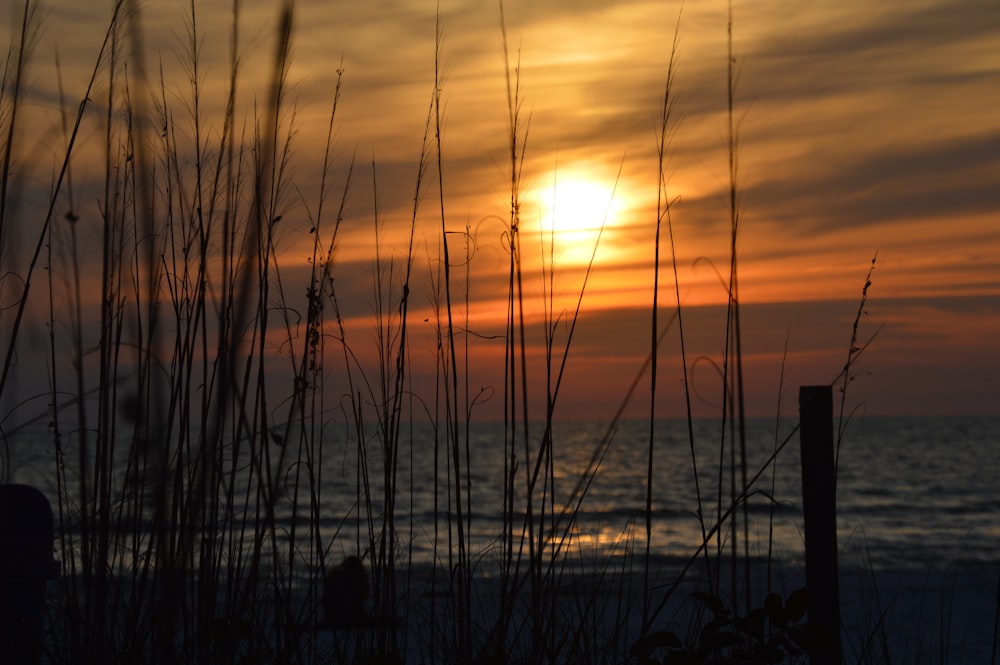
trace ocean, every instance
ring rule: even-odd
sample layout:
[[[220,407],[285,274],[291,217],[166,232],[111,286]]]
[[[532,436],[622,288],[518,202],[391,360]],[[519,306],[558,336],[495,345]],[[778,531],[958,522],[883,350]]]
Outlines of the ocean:
[[[584,580],[614,569],[635,577],[649,557],[653,597],[684,574],[697,579],[701,567],[690,565],[709,531],[705,550],[724,569],[733,552],[753,560],[761,595],[764,576],[780,579],[785,592],[804,583],[804,549],[799,438],[794,420],[750,419],[746,431],[746,478],[755,480],[731,520],[712,532],[743,486],[742,450],[731,427],[714,420],[683,421],[662,419],[653,426],[652,474],[649,475],[650,422],[556,422],[551,439],[551,463],[538,466],[529,521],[526,498],[545,430],[542,423],[505,431],[503,423],[474,423],[456,438],[428,425],[402,425],[392,485],[397,566],[426,581],[431,570],[454,571],[458,514],[473,574],[482,581],[499,578],[507,541],[525,544],[543,526],[546,536],[532,540],[559,561],[567,579]],[[859,636],[879,631],[899,662],[989,662],[994,656],[1000,574],[1000,417],[877,417],[856,415],[844,423],[837,454],[837,518],[842,611],[847,652],[860,656],[869,648]],[[386,519],[384,454],[380,437],[335,424],[326,429],[322,449],[306,463],[290,443],[268,454],[277,493],[274,524],[283,537],[315,509],[319,534],[310,536],[332,561],[356,553],[369,562],[379,556],[377,541],[371,539]],[[9,443],[7,481],[37,486],[57,505],[53,446],[38,434]],[[313,471],[320,490],[313,505],[305,494],[293,500],[305,467]],[[115,457],[124,498],[128,493],[125,447]],[[255,467],[248,462],[232,465],[246,482]],[[505,476],[513,467],[512,495],[504,495]],[[298,543],[296,555],[308,561],[310,544]],[[78,488],[71,468],[67,475],[71,495]],[[648,477],[653,479],[647,512]]]
[[[1000,492],[1000,417],[914,418],[856,417],[846,423],[839,447],[837,493],[838,536],[843,566],[892,571],[942,571],[957,567],[997,570],[1000,560]],[[702,537],[697,512],[699,488],[703,515],[708,523],[731,504],[730,467],[732,448],[739,448],[718,421],[701,420],[694,422],[695,455],[700,483],[695,488],[691,448],[686,421],[666,420],[654,425],[651,551],[663,560],[685,560]],[[610,441],[575,513],[571,549],[598,560],[620,553],[624,542],[643,549],[648,462],[649,422],[624,420],[611,430]],[[748,477],[759,474],[748,502],[755,554],[766,555],[769,532],[774,555],[791,565],[803,562],[801,461],[795,421],[749,420],[746,434]],[[467,437],[471,471],[465,472],[466,438],[460,434],[461,471],[471,483],[466,509],[478,550],[488,547],[501,536],[505,447],[503,425],[475,423]],[[414,443],[401,446],[397,466],[397,513],[425,527],[446,508],[441,496],[434,503],[435,436],[429,427],[404,428],[403,435]],[[609,430],[606,422],[561,422],[555,424],[552,447],[554,489],[546,500],[561,508],[581,497],[573,493]],[[346,436],[337,438],[339,456],[327,455],[325,463],[331,514],[341,516],[357,511],[357,456]],[[535,460],[545,425],[535,423],[528,431],[529,449],[525,451],[523,431],[514,432],[517,475],[514,485],[518,505],[527,493],[524,467]],[[434,560],[433,543],[424,528],[407,542],[416,561]],[[454,469],[448,440],[442,432],[437,441],[439,477]],[[372,496],[381,493],[381,466],[370,467]],[[785,444],[772,466],[767,463],[776,446]],[[380,458],[369,451],[369,463]],[[720,498],[720,464],[723,490]]]

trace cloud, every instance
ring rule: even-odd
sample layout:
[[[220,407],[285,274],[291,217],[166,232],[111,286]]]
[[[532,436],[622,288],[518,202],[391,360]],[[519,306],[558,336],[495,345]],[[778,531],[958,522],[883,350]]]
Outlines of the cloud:
[[[1000,194],[996,175],[1000,170],[1000,132],[986,136],[976,135],[960,139],[912,145],[883,146],[879,151],[862,152],[833,169],[824,165],[818,155],[815,171],[756,182],[747,189],[746,198],[768,219],[783,226],[789,233],[798,235],[927,218],[950,218],[954,224],[963,216],[1000,210]]]

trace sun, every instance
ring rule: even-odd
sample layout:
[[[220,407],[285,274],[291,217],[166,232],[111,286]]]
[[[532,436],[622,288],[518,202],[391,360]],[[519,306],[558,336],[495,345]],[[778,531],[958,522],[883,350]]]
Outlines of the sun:
[[[614,252],[609,249],[608,244],[613,242],[621,204],[613,181],[606,183],[587,175],[585,171],[569,171],[565,169],[538,180],[534,189],[533,198],[537,205],[537,228],[546,252],[551,251],[551,261],[564,267],[589,265],[595,259],[608,260]]]
[[[593,231],[612,224],[617,207],[613,188],[594,180],[575,177],[561,177],[557,175],[548,186],[541,185],[538,189],[541,218],[541,227],[543,231],[557,234],[578,233]]]

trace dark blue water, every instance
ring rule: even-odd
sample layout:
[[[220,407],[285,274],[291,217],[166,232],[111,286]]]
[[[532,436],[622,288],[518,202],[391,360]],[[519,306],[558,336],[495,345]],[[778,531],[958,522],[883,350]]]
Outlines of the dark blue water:
[[[846,425],[839,451],[837,510],[842,565],[889,570],[943,570],[955,564],[994,569],[1000,561],[1000,512],[997,508],[1000,467],[1000,418],[857,418]],[[645,548],[649,424],[629,420],[615,427],[606,448],[600,443],[608,431],[607,423],[559,423],[553,435],[551,485],[543,495],[541,479],[536,482],[532,510],[555,509],[555,517],[576,512],[566,551],[597,560]],[[710,531],[733,503],[733,461],[738,497],[744,480],[739,441],[717,421],[697,421],[694,428],[694,457],[686,422],[663,421],[656,424],[653,447],[651,551],[662,559],[684,559],[702,543],[698,493],[706,531]],[[756,478],[747,501],[751,552],[762,557],[770,553],[790,565],[802,561],[803,551],[799,441],[794,422],[752,420],[747,430],[747,479]],[[434,539],[427,529],[435,513],[434,474],[435,447],[438,455],[438,515],[449,506],[442,487],[455,478],[448,441],[436,441],[428,428],[416,428],[411,442],[401,446],[397,475],[397,513],[421,525],[407,541],[417,559],[431,559]],[[464,434],[460,441],[463,511],[470,512],[475,549],[490,548],[501,535],[505,445],[502,425],[476,424],[467,439],[472,458],[466,461]],[[331,511],[335,516],[357,512],[356,456],[349,442],[339,441],[343,456],[328,456]],[[525,510],[527,473],[537,460],[543,427],[532,427],[527,451],[521,435],[516,436],[515,510]],[[731,518],[709,546],[729,548]],[[373,475],[372,491],[376,497],[381,487],[381,470]],[[737,523],[737,535],[744,540],[742,523]],[[369,459],[377,462],[378,454],[369,449]],[[695,463],[700,483],[695,486]]]
[[[1000,417],[916,418],[856,417],[847,424],[839,448],[837,509],[841,564],[881,570],[945,570],[956,565],[996,570],[1000,563]],[[556,520],[566,554],[595,560],[645,550],[649,422],[625,420],[612,429],[602,422],[559,422],[552,436],[550,482],[536,481],[532,503],[534,515]],[[693,452],[686,422],[673,420],[656,423],[653,444],[651,553],[665,560],[684,560],[702,544],[702,525],[709,532],[733,504],[733,479],[739,496],[743,481],[740,445],[730,427],[713,420],[695,421]],[[754,479],[747,502],[751,554],[771,555],[790,565],[801,562],[803,554],[799,438],[794,421],[750,420],[746,433],[747,479]],[[430,427],[417,425],[403,429],[396,474],[395,513],[400,541],[415,561],[441,560],[447,514],[456,515],[456,476],[450,441]],[[321,519],[334,550],[350,551],[373,517],[382,516],[385,507],[381,441],[375,435],[359,443],[349,428],[332,428],[324,445],[320,479]],[[510,454],[502,424],[474,423],[467,435],[461,431],[457,485],[462,488],[461,508],[470,525],[472,551],[494,548],[503,533],[504,461]],[[40,434],[11,443],[9,480],[37,485],[56,502],[53,447]],[[528,471],[537,463],[543,425],[529,427],[527,449],[523,430],[515,433],[514,507],[519,536],[527,506]],[[295,456],[285,458],[281,470],[273,454],[274,474],[290,493]],[[725,551],[731,544],[733,519],[727,519],[708,547]],[[292,519],[292,501],[285,499],[276,504],[278,521]],[[743,507],[735,512],[741,551],[744,546]],[[367,493],[359,460],[359,447],[363,447],[367,478]],[[435,554],[434,514],[438,516],[437,550]],[[66,474],[75,492],[73,468]]]

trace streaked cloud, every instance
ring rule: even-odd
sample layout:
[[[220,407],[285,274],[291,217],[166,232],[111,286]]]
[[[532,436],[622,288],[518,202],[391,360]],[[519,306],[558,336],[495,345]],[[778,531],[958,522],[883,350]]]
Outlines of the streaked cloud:
[[[920,364],[944,372],[970,396],[986,381],[974,354],[991,361],[997,313],[987,300],[1000,295],[1000,115],[1000,50],[997,45],[1000,4],[990,0],[810,3],[771,0],[736,4],[734,28],[741,232],[739,251],[747,349],[762,376],[773,372],[788,327],[806,326],[809,342],[793,342],[792,352],[810,377],[834,374],[845,332],[871,256],[879,251],[871,318],[888,322],[872,354],[901,378],[877,382],[887,411],[906,410],[908,400],[933,400],[934,387],[912,388]],[[575,173],[612,185],[621,167],[617,198],[620,218],[603,239],[584,299],[584,320],[574,353],[580,367],[607,374],[616,365],[621,382],[641,360],[643,339],[620,334],[646,330],[651,302],[657,183],[655,134],[675,26],[680,21],[675,115],[667,166],[680,281],[701,355],[721,354],[718,316],[707,314],[727,297],[718,282],[729,255],[726,3],[668,4],[657,2],[518,2],[505,2],[508,54],[522,86],[524,120],[530,119],[524,168],[525,289],[534,326],[548,307],[571,310],[584,274],[562,247],[546,256],[537,188]],[[337,246],[335,272],[344,315],[360,328],[372,309],[377,224],[383,257],[402,257],[411,220],[415,222],[415,316],[430,319],[440,258],[437,164],[430,163],[413,220],[417,172],[438,65],[441,70],[444,219],[457,252],[465,253],[465,228],[471,229],[469,272],[470,318],[491,349],[505,317],[508,259],[504,221],[510,211],[507,89],[498,3],[454,0],[439,5],[401,0],[330,3],[311,0],[297,3],[290,85],[292,175],[281,236],[281,266],[291,283],[307,271],[309,212],[316,207],[322,151],[336,82],[342,74],[330,197],[340,197],[349,168],[353,173]],[[64,144],[60,112],[78,105],[108,22],[108,8],[57,0],[44,12],[25,105],[33,111],[22,143],[25,209],[37,211],[51,177],[53,156]],[[193,154],[186,8],[152,0],[142,5],[147,67],[177,126],[182,163]],[[277,16],[274,3],[256,0],[241,5],[239,117],[248,144],[256,104],[266,95]],[[217,141],[227,85],[231,14],[227,3],[197,3],[205,135]],[[99,226],[100,164],[108,82],[99,77],[74,161],[74,180],[84,225]],[[663,311],[672,307],[672,272],[665,240],[660,273]],[[966,333],[950,336],[931,321],[955,321]],[[943,410],[963,410],[960,398],[938,402]],[[53,61],[57,48],[61,63],[62,101]],[[436,27],[443,35],[436,64]]]

